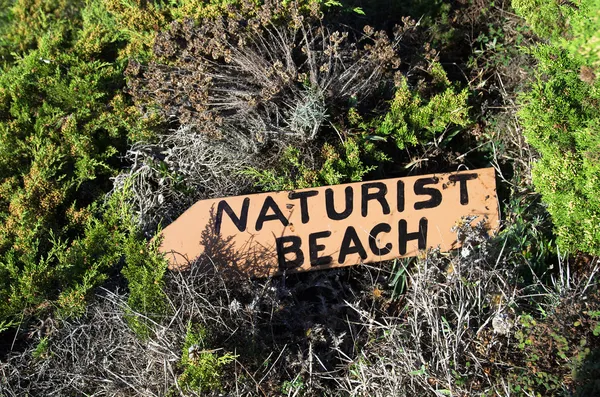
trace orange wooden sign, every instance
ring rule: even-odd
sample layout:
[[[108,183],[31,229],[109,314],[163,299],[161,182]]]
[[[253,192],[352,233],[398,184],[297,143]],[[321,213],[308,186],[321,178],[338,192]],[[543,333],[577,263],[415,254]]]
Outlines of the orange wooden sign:
[[[216,263],[231,267],[251,276],[266,276],[284,271],[295,272],[346,266],[417,255],[419,251],[438,246],[444,251],[459,247],[451,228],[463,217],[475,215],[477,221],[486,218],[490,229],[496,229],[499,219],[494,168],[487,168],[452,173],[415,176],[288,191],[256,194],[199,201],[163,230],[160,251],[165,253],[171,268],[184,268],[201,255],[205,255]]]

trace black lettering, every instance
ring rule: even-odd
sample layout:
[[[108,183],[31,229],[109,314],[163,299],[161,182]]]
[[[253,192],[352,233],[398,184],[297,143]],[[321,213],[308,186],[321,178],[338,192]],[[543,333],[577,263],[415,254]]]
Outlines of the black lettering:
[[[423,186],[433,184],[437,184],[440,180],[436,177],[431,178],[422,178],[417,180],[414,185],[414,191],[416,195],[428,195],[431,197],[429,200],[415,203],[414,205],[414,209],[417,210],[428,208],[434,208],[440,205],[442,201],[442,194],[438,189],[434,188],[427,188]]]
[[[405,208],[405,185],[403,181],[399,180],[398,179],[397,186],[397,208],[398,212],[403,212]]]
[[[276,239],[276,247],[278,259],[279,269],[282,270],[290,269],[302,266],[304,259],[304,255],[301,249],[302,242],[300,237],[296,236],[283,236]],[[292,260],[287,260],[286,255],[290,253],[294,253],[296,257]],[[289,245],[285,246],[287,242]]]
[[[318,193],[318,191],[312,190],[311,191],[297,192],[290,192],[288,196],[290,200],[300,199],[301,215],[302,223],[305,224],[309,222],[308,199],[310,197],[316,196]]]
[[[349,226],[346,230],[341,244],[339,256],[338,263],[343,264],[345,260],[347,255],[351,254],[358,253],[363,260],[367,258],[367,254],[353,226]]]
[[[227,213],[234,224],[240,232],[244,232],[247,226],[248,212],[250,200],[249,198],[244,198],[240,216],[238,217],[233,210],[227,201],[223,200],[220,201],[217,206],[217,211],[215,221],[215,231],[218,236],[220,234],[223,216],[223,212]]]
[[[383,233],[389,233],[391,230],[391,226],[386,223],[380,223],[375,226],[371,231],[369,237],[369,245],[372,252],[376,255],[385,255],[391,252],[392,247],[392,243],[387,243],[383,248],[379,247],[377,243],[377,238],[378,234]]]
[[[469,201],[467,186],[467,181],[470,180],[477,179],[478,175],[474,173],[472,174],[461,174],[453,175],[449,176],[449,180],[453,182],[460,181],[460,205],[467,205]]]
[[[362,216],[366,218],[368,211],[368,202],[372,200],[376,200],[382,205],[383,214],[390,214],[390,208],[385,197],[387,190],[387,185],[381,182],[374,182],[372,183],[365,183],[361,186],[362,190],[361,211]],[[372,188],[378,189],[376,190],[378,191],[370,193],[368,190]]]
[[[267,196],[264,203],[256,222],[256,226],[255,228],[258,232],[262,229],[264,222],[274,220],[279,220],[283,226],[288,226],[289,223],[287,218],[283,214],[274,200],[271,196]],[[266,215],[270,208],[274,214]]]
[[[326,209],[328,218],[332,220],[342,220],[347,218],[352,213],[353,209],[353,187],[349,186],[345,188],[345,208],[343,212],[339,213],[335,210],[334,201],[334,193],[333,189],[329,188],[325,190],[326,204]]]
[[[331,231],[325,231],[321,232],[313,233],[309,235],[309,250],[310,262],[311,266],[326,265],[332,262],[332,256],[327,256],[319,257],[319,253],[325,249],[325,245],[318,244],[317,240],[321,238],[325,238],[331,236]]]
[[[419,222],[419,228],[418,232],[408,233],[407,230],[407,224],[406,220],[399,220],[399,251],[400,255],[406,254],[407,250],[407,242],[413,240],[418,240],[418,249],[421,250],[425,249],[427,246],[427,242],[428,220],[424,217],[422,217]]]

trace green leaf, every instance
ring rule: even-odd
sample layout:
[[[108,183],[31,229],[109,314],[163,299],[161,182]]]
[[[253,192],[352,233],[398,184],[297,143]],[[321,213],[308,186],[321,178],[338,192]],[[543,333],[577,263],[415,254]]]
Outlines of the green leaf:
[[[10,321],[4,320],[0,322],[0,333],[5,331],[18,324],[17,323],[17,322],[13,320]]]
[[[418,370],[412,371],[408,374],[410,375],[415,376],[422,376],[426,374],[426,370],[425,365],[421,365],[421,368]]]
[[[336,0],[328,0],[323,4],[327,7],[334,7],[332,6],[341,7],[342,5],[342,3]]]

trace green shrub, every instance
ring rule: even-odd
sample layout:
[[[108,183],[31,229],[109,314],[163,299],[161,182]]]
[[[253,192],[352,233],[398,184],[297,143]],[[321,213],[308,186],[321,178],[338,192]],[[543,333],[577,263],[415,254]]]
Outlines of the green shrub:
[[[459,91],[450,83],[444,70],[439,62],[431,60],[427,72],[430,82],[425,91],[423,81],[416,87],[410,87],[406,77],[401,76],[397,79],[395,95],[386,114],[366,122],[352,109],[350,115],[350,121],[359,126],[362,130],[371,134],[367,138],[373,140],[390,140],[400,149],[420,143],[429,142],[448,129],[457,132],[459,127],[464,127],[469,124],[467,100],[469,94],[467,89]],[[453,136],[450,132],[447,136]]]
[[[220,349],[214,350],[208,349],[206,341],[207,337],[206,330],[199,325],[189,322],[180,363],[183,369],[183,373],[179,376],[179,382],[184,388],[193,390],[200,393],[218,390],[222,388],[221,384],[222,372],[225,366],[233,361],[238,357],[230,353],[226,353],[220,356],[216,352]]]
[[[310,165],[299,149],[293,146],[287,147],[284,152],[279,167],[271,169],[262,169],[252,168],[242,171],[243,174],[255,180],[255,185],[265,191],[274,191],[296,189],[361,181],[363,176],[375,167],[364,165],[361,157],[364,151],[356,139],[350,138],[337,148],[328,143],[324,144],[318,157],[321,166]]]
[[[507,375],[511,391],[517,395],[551,396],[560,395],[574,395],[579,396],[596,395],[591,390],[598,391],[597,379],[600,372],[597,362],[600,341],[597,331],[599,325],[597,311],[591,310],[598,307],[597,290],[588,295],[589,300],[585,305],[581,303],[566,299],[553,309],[547,316],[537,319],[527,314],[523,314],[518,321],[518,328],[515,333],[516,348],[513,357],[516,361],[514,366]]]
[[[513,0],[512,5],[519,15],[523,16],[534,31],[543,38],[558,38],[563,34],[567,24],[567,19],[575,13],[575,3],[581,3],[581,0],[577,0],[574,2],[566,2],[559,0]]]
[[[600,82],[596,75],[597,52],[582,47],[580,41],[568,41],[556,39],[549,45],[541,45],[532,51],[538,61],[536,73],[537,78],[528,91],[520,97],[522,108],[519,114],[527,140],[539,153],[541,157],[533,169],[533,181],[536,188],[542,195],[554,222],[559,246],[562,250],[579,251],[600,255],[600,180],[600,138],[597,132],[600,125]],[[600,3],[591,0],[586,2],[571,21],[580,21],[575,25],[578,30],[587,29],[583,37],[597,36],[597,30],[587,23],[597,17],[600,7]],[[572,29],[570,24],[566,29]]]
[[[124,255],[123,242],[133,238],[139,245],[142,241],[132,226],[122,220],[130,216],[121,212],[117,197],[105,204],[99,202],[111,188],[110,178],[114,176],[120,164],[118,156],[125,149],[128,138],[148,135],[149,121],[141,118],[121,92],[124,85],[123,68],[112,56],[103,57],[105,48],[112,43],[112,39],[102,41],[95,52],[79,52],[80,29],[87,24],[81,18],[96,2],[24,1],[11,2],[10,10],[4,12],[0,31],[0,52],[13,54],[4,57],[0,80],[0,323],[7,324],[13,319],[26,319],[55,305],[62,316],[80,314],[85,310],[86,297],[91,289],[103,282]]]
[[[48,357],[49,347],[49,341],[48,337],[42,337],[38,344],[32,352],[32,357],[36,359],[43,359]]]
[[[584,63],[588,62],[596,68],[600,63],[600,0],[578,0],[571,2],[556,0],[513,0],[512,5],[519,14],[525,18],[527,22],[537,34],[544,38],[550,39],[553,43],[567,49],[570,54],[579,56]]]
[[[168,313],[167,298],[164,291],[164,276],[167,269],[167,262],[163,256],[158,253],[159,240],[155,239],[149,244],[140,236],[136,228],[136,233],[130,233],[124,240],[122,244],[122,251],[126,263],[122,271],[128,283],[129,292],[128,301],[128,308],[144,316],[132,314],[126,318],[129,325],[140,339],[146,339],[150,334],[151,322],[156,320]]]
[[[582,62],[586,62],[597,71],[600,64],[600,0],[581,0],[579,6],[579,11],[573,15],[569,22],[569,39],[561,39],[561,46],[565,48],[572,54],[576,54]]]
[[[91,220],[92,216],[89,206],[94,199],[109,188],[108,181],[116,154],[123,145],[125,132],[110,113],[112,99],[104,91],[119,79],[119,70],[100,62],[85,62],[69,54],[53,53],[52,49],[40,48],[19,59],[0,76],[0,204],[0,268],[5,274],[0,285],[0,296],[12,291],[9,305],[18,311],[23,305],[39,305],[49,290],[64,291],[66,285],[77,282],[79,272],[71,273],[74,266],[84,265],[72,261],[64,251],[68,249],[75,236],[90,233],[85,243],[79,241],[73,251],[79,250],[80,244],[91,244],[97,229]]]
[[[75,31],[80,25],[79,13],[86,2],[82,0],[3,0],[0,4],[1,8],[0,13],[0,58],[12,58],[12,53],[23,54],[29,50],[41,47],[41,41],[46,40],[52,35],[55,39],[55,43],[63,47],[68,47],[69,35]]]
[[[301,378],[297,376],[293,381],[286,380],[282,383],[281,388],[281,393],[286,396],[293,395],[300,393],[304,390],[306,386]]]
[[[468,91],[464,90],[458,93],[453,88],[448,88],[444,91],[431,97],[425,105],[419,94],[409,89],[406,79],[402,79],[397,89],[389,111],[380,122],[376,130],[377,134],[381,136],[391,136],[398,148],[402,149],[408,145],[415,145],[420,142],[431,140],[437,135],[443,132],[451,125],[466,126],[468,122],[466,101],[468,96]]]

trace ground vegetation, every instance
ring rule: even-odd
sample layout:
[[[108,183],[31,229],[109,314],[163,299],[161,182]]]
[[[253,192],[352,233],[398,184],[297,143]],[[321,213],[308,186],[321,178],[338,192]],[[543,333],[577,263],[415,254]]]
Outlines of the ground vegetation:
[[[598,287],[600,240],[598,98],[599,0],[558,1],[514,0],[405,1],[315,0],[105,0],[0,0],[0,397],[61,395],[164,396],[204,395],[361,396],[593,396],[600,393],[600,297]],[[231,253],[226,244],[216,247],[182,272],[170,271],[157,249],[157,234],[198,199],[493,166],[496,170],[502,223],[497,235],[487,235],[484,224],[465,219],[454,227],[463,248],[447,254],[434,249],[415,258],[309,273],[252,280],[230,270]]]

